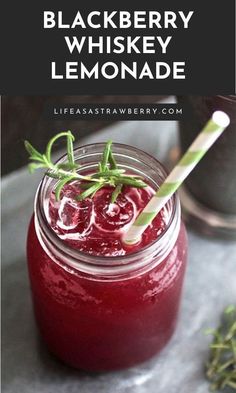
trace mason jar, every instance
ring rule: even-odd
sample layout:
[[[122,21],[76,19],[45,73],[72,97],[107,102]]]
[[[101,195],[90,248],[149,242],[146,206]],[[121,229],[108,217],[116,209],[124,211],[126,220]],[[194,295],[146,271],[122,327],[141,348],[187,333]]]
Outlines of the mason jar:
[[[164,231],[157,239],[144,248],[136,252],[122,256],[95,256],[76,250],[60,239],[50,226],[48,218],[48,206],[51,193],[57,180],[44,176],[36,194],[34,212],[29,226],[27,247],[28,265],[35,315],[40,332],[50,351],[67,364],[83,370],[100,371],[129,367],[144,361],[157,354],[166,344],[175,330],[180,303],[187,255],[187,244],[185,228],[181,220],[180,202],[176,193],[166,205],[168,219]],[[126,145],[113,144],[113,153],[119,166],[143,177],[148,184],[156,190],[168,175],[160,162],[142,151]],[[81,166],[81,171],[86,173],[94,171],[100,159],[105,145],[100,143],[80,147],[75,150],[75,159]],[[65,155],[60,161],[66,160]]]

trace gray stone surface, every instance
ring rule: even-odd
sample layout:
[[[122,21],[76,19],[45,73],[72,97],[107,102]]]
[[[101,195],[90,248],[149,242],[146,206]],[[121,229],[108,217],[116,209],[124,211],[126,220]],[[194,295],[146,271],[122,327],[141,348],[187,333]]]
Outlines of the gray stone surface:
[[[120,393],[208,393],[208,385],[204,377],[204,364],[208,353],[207,346],[210,339],[203,334],[204,329],[218,324],[220,314],[226,305],[236,301],[236,243],[221,241],[202,237],[188,230],[189,242],[189,258],[180,317],[175,335],[160,356],[140,366],[119,372],[91,375],[73,370],[63,365],[49,354],[37,334],[32,313],[29,286],[26,267],[25,244],[27,225],[32,212],[34,194],[41,175],[39,174],[29,177],[27,170],[23,169],[10,175],[3,180],[2,187],[2,328],[3,339],[2,358],[3,363],[2,380],[4,393]],[[176,122],[137,122],[133,121],[117,124],[82,141],[87,143],[110,139],[119,142],[129,143],[143,149],[156,156],[162,161],[166,161],[170,147],[176,145]]]

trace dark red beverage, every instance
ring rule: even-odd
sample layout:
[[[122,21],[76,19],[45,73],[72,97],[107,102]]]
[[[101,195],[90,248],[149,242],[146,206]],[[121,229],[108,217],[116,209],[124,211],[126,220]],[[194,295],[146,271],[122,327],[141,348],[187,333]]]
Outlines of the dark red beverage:
[[[128,168],[136,173],[142,173],[148,186],[142,189],[125,186],[114,205],[110,203],[112,187],[101,188],[92,199],[88,198],[81,202],[75,200],[76,195],[80,192],[80,184],[75,182],[63,188],[61,202],[56,202],[54,194],[54,180],[45,178],[39,189],[36,199],[35,214],[31,221],[28,237],[28,262],[36,317],[40,331],[50,350],[68,364],[81,369],[97,371],[128,367],[145,360],[159,352],[170,338],[176,325],[186,261],[186,236],[184,227],[180,222],[180,209],[178,200],[175,195],[144,233],[139,244],[132,246],[124,246],[122,239],[124,233],[154,193],[154,189],[164,180],[165,172],[157,161],[144,153],[123,145],[114,145],[114,153],[119,164]],[[80,150],[78,157],[83,161],[85,169],[92,170],[96,157],[90,153],[101,154],[103,144],[88,146]],[[135,158],[139,156],[139,164]]]

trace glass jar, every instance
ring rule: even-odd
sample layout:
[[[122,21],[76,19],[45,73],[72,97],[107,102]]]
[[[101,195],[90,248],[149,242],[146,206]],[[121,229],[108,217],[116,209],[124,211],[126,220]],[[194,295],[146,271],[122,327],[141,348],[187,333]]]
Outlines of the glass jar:
[[[29,227],[27,248],[29,272],[35,313],[40,332],[50,351],[71,366],[86,370],[100,371],[130,367],[155,355],[165,346],[175,329],[179,307],[186,263],[187,245],[185,228],[181,222],[180,203],[176,193],[167,204],[168,222],[164,231],[159,238],[140,251],[123,256],[105,257],[92,256],[72,248],[58,237],[49,225],[47,218],[47,206],[51,192],[55,184],[55,180],[45,176],[40,185],[35,200],[35,210]],[[119,166],[142,175],[147,183],[156,188],[161,184],[166,176],[165,170],[157,160],[138,149],[120,144],[113,144],[113,152]],[[94,144],[78,148],[75,152],[76,161],[80,163],[83,171],[92,171],[100,160],[104,144]]]
[[[181,200],[186,219],[201,231],[208,234],[214,235],[218,235],[229,238],[236,238],[236,178],[235,174],[236,162],[236,96],[178,96],[178,103],[184,106],[186,113],[186,118],[180,121],[179,126],[181,154],[185,152],[195,138],[211,116],[214,111],[219,110],[225,111],[230,117],[230,124],[225,131],[207,153],[188,177],[185,182],[180,194]]]

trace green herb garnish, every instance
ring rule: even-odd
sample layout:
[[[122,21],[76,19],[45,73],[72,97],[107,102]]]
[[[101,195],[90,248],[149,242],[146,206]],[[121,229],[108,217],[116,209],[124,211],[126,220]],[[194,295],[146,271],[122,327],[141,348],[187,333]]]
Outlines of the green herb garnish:
[[[207,378],[212,382],[210,387],[212,391],[222,389],[229,387],[236,391],[236,306],[230,305],[225,309],[224,313],[224,317],[221,325],[216,329],[209,329],[205,332],[208,334],[212,334],[214,338],[212,343],[210,346],[210,356],[206,366],[206,374]]]
[[[97,172],[91,175],[85,176],[78,173],[80,166],[75,162],[73,144],[75,139],[73,135],[70,131],[62,132],[54,136],[47,144],[45,153],[43,155],[39,152],[27,141],[25,141],[25,147],[30,156],[29,158],[32,162],[28,165],[30,173],[32,173],[37,169],[44,168],[47,170],[46,175],[59,180],[55,188],[56,199],[59,200],[63,188],[66,184],[76,180],[81,181],[81,187],[84,191],[75,198],[78,200],[82,200],[88,197],[93,197],[98,190],[107,185],[114,187],[114,192],[112,193],[111,202],[114,203],[121,192],[123,185],[129,185],[133,187],[140,188],[146,187],[146,183],[141,180],[140,176],[127,174],[125,170],[119,168],[112,152],[112,141],[109,140],[106,144],[103,152],[101,162],[98,163],[98,168]],[[67,162],[54,164],[52,161],[51,156],[52,148],[55,142],[62,137],[66,137],[67,145]]]

